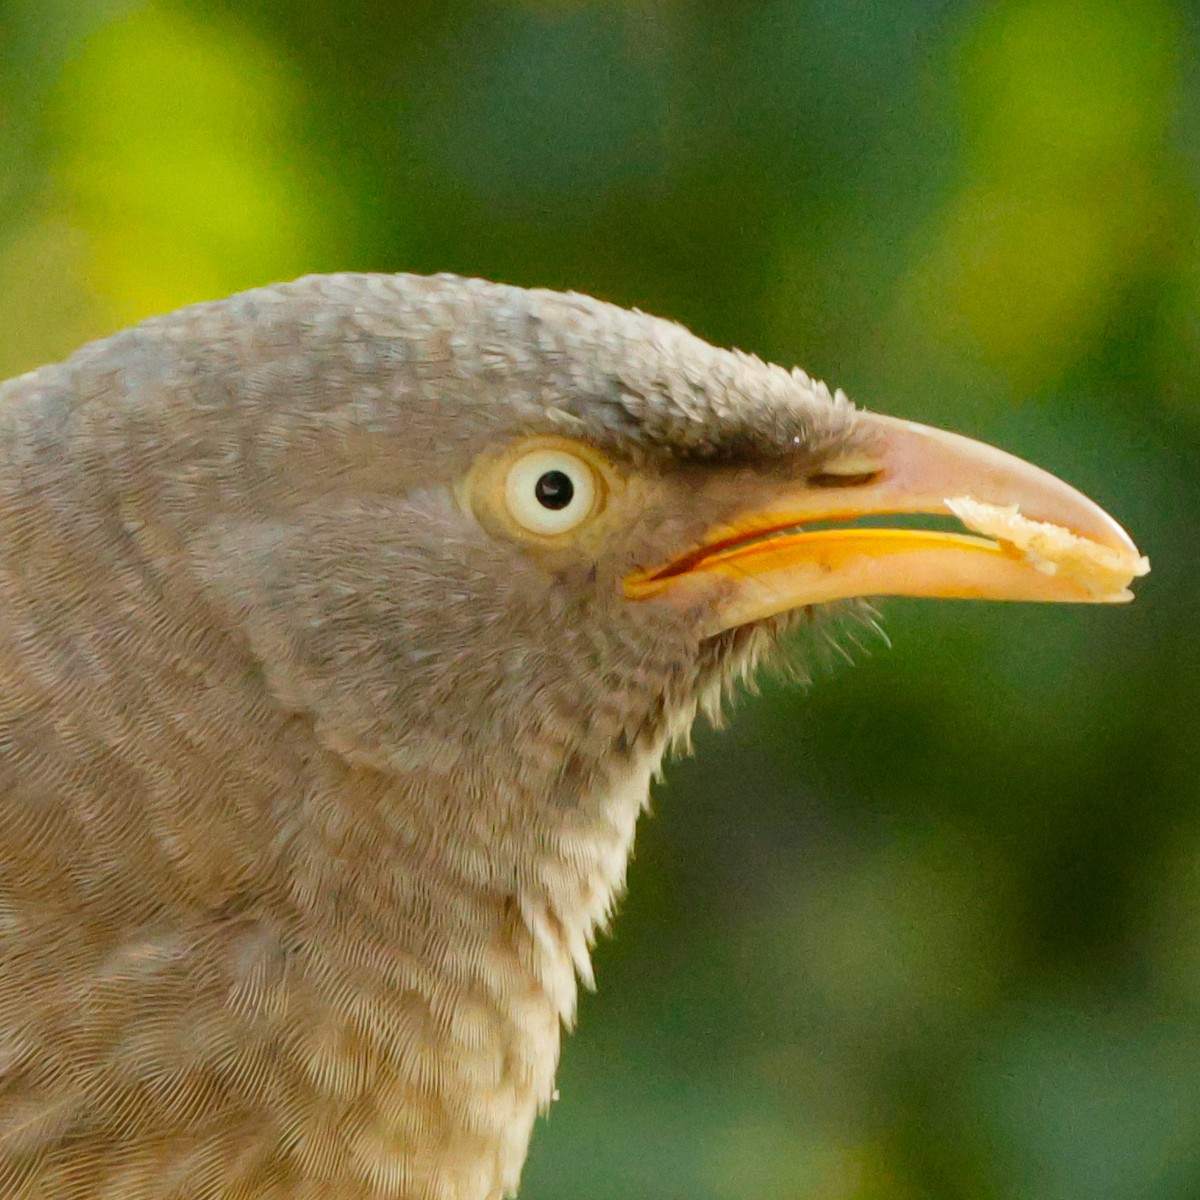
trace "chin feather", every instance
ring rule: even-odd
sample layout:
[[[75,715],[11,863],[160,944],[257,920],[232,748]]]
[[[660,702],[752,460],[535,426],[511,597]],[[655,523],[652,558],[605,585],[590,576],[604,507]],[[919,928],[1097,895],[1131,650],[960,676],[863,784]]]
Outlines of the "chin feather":
[[[877,610],[863,599],[803,608],[720,634],[704,642],[697,689],[697,711],[715,728],[721,728],[730,702],[741,692],[758,693],[758,682],[765,671],[791,685],[809,687],[817,676],[855,662],[871,653],[874,645],[891,646]],[[682,749],[690,751],[690,742]]]

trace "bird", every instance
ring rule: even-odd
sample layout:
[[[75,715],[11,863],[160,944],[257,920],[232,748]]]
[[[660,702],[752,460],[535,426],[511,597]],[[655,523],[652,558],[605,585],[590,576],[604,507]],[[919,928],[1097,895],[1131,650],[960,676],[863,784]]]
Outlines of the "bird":
[[[948,496],[1010,507],[1122,556],[1134,543],[1104,510],[1051,474],[970,438],[866,411],[802,371],[710,345],[677,323],[585,296],[448,276],[348,274],[307,277],[155,317],[0,386],[0,1195],[11,1200],[495,1200],[516,1194],[535,1119],[551,1102],[562,1033],[572,1025],[579,986],[592,986],[591,947],[618,903],[638,820],[663,757],[795,631],[880,595],[1082,601],[1125,599],[993,539],[939,529],[867,527],[860,520],[884,513],[945,514]]]

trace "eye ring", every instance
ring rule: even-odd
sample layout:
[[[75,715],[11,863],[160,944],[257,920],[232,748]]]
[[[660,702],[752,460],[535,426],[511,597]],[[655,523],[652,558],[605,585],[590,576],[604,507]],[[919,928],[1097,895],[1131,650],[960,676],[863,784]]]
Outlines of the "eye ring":
[[[511,465],[505,478],[504,497],[509,516],[526,531],[543,536],[552,536],[568,532],[586,520],[595,510],[599,488],[595,470],[586,460],[565,450],[554,448],[539,448],[524,454]]]

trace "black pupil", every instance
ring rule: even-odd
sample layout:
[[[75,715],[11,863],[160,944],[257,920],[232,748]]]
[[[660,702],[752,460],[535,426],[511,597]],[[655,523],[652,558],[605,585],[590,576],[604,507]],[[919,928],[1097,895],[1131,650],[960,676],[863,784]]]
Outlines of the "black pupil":
[[[541,506],[551,510],[561,510],[571,503],[574,496],[574,484],[568,475],[561,471],[550,470],[539,477],[535,486],[535,495]]]

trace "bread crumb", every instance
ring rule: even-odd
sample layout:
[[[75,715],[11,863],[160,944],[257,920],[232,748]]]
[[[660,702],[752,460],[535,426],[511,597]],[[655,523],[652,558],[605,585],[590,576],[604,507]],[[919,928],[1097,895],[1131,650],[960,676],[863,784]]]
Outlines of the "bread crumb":
[[[1062,575],[1079,583],[1095,596],[1123,595],[1133,578],[1146,575],[1151,568],[1147,557],[1101,544],[1078,536],[1061,526],[1021,517],[1018,505],[1001,506],[980,502],[969,496],[946,499],[945,504],[968,528],[1017,551],[1036,569],[1048,575]]]

